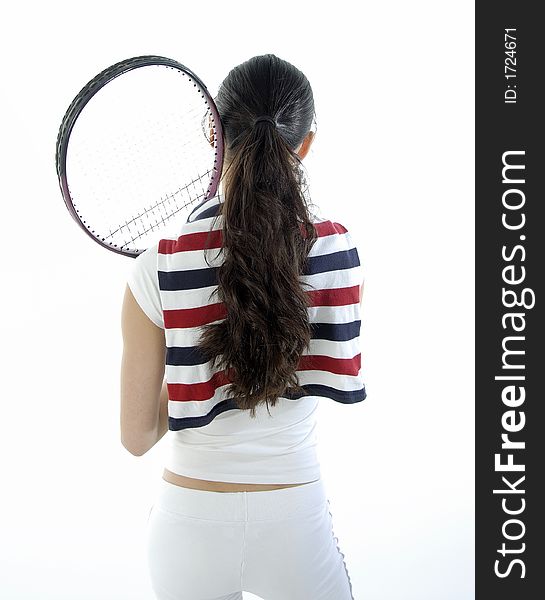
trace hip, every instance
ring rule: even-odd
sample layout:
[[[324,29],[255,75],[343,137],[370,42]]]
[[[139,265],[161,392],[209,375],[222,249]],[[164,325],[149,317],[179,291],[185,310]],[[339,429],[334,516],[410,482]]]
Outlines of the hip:
[[[329,502],[322,478],[314,482],[252,494],[245,491],[221,494],[173,485],[164,480],[160,481],[154,504],[151,508],[147,529],[147,552],[152,586],[158,599],[165,600],[176,598],[180,600],[210,599],[243,600],[242,589],[271,600],[299,600],[306,597],[315,600],[353,600],[350,577],[333,528]]]

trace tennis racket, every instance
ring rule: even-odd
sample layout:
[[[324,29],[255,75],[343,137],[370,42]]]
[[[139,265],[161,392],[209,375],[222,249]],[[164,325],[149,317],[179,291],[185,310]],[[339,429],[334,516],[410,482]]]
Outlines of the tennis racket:
[[[187,219],[193,210],[216,194],[221,175],[223,162],[223,134],[219,113],[204,83],[189,69],[175,60],[159,56],[147,55],[126,59],[105,69],[85,85],[71,103],[61,123],[56,143],[56,166],[60,187],[67,209],[76,222],[93,240],[109,250],[134,258]]]

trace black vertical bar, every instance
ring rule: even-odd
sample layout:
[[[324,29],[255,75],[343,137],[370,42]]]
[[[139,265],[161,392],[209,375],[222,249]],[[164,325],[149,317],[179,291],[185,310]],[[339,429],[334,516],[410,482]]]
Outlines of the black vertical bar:
[[[545,156],[544,119],[545,59],[543,22],[538,16],[541,3],[524,1],[476,3],[476,599],[481,600],[534,600],[545,596],[544,531],[542,514],[545,509],[545,423],[543,407],[545,403],[545,329],[543,325],[545,240]]]

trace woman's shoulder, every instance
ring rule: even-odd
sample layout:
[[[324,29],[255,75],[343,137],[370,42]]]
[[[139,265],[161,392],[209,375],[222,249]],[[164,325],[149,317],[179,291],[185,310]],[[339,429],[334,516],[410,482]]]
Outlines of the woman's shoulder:
[[[159,245],[160,241],[157,241],[146,249],[141,252],[135,259],[135,269],[142,269],[147,271],[154,270],[156,266],[157,262],[157,257],[159,249]]]
[[[325,218],[321,218],[312,221],[316,230],[317,236],[315,244],[315,251],[323,247],[332,250],[336,248],[339,250],[346,250],[354,247],[355,243],[346,226],[337,220]]]

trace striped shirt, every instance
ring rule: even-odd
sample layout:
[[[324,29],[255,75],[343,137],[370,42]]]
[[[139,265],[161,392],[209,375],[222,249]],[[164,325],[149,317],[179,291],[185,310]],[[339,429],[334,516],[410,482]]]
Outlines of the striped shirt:
[[[197,207],[174,237],[162,239],[135,258],[128,280],[129,287],[142,309],[157,326],[164,329],[167,351],[165,367],[168,393],[169,450],[165,466],[174,473],[200,479],[227,482],[272,484],[285,483],[304,483],[320,477],[317,443],[316,417],[320,399],[327,398],[349,405],[364,400],[366,396],[361,369],[359,288],[363,280],[357,250],[349,234],[341,224],[313,217],[318,237],[309,255],[301,280],[310,299],[309,318],[313,332],[309,350],[300,357],[297,375],[306,395],[291,394],[279,397],[274,406],[257,405],[255,418],[249,418],[249,411],[236,408],[226,392],[228,382],[223,371],[212,369],[197,348],[201,325],[225,318],[225,307],[215,299],[217,269],[221,263],[221,215],[215,220],[222,198],[218,195]],[[212,248],[206,252],[207,264],[203,247]]]
[[[220,194],[195,209],[176,238],[159,240],[157,258],[159,289],[167,349],[166,372],[169,401],[169,429],[176,430],[206,425],[222,412],[238,408],[227,392],[229,381],[224,371],[214,369],[197,348],[202,326],[226,318],[226,308],[213,292],[217,289],[217,271],[222,261],[221,242],[222,214],[214,221],[221,203]],[[296,374],[304,392],[287,392],[285,398],[296,399],[304,395],[325,397],[344,404],[351,404],[365,400],[366,392],[362,378],[360,340],[360,288],[362,281],[361,267],[357,249],[345,227],[329,220],[314,221],[318,237],[310,252],[300,279],[309,298],[309,319],[312,329],[310,348],[301,356]],[[212,249],[207,251],[208,265],[205,259],[204,247]]]

